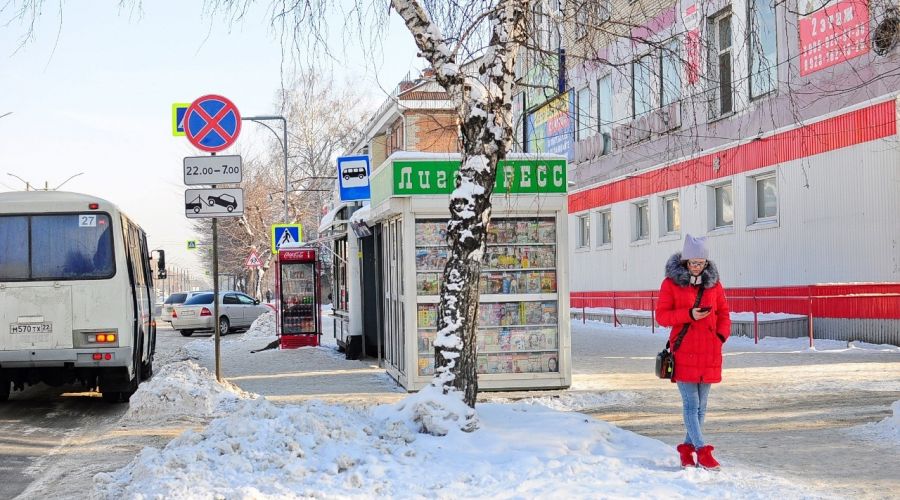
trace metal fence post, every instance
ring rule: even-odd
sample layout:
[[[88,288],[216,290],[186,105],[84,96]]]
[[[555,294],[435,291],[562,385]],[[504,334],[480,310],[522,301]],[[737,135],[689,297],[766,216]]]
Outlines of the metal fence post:
[[[758,344],[759,337],[758,332],[758,301],[755,292],[754,293],[754,344]]]

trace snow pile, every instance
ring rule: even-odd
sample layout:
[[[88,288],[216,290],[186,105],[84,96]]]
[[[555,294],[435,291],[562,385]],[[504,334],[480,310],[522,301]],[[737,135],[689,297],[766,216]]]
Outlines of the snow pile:
[[[851,434],[857,434],[869,439],[877,441],[886,444],[891,444],[896,446],[900,446],[900,400],[894,402],[891,406],[893,414],[879,422],[870,423],[848,429]]]
[[[242,402],[231,415],[212,421],[203,431],[187,431],[160,450],[146,447],[131,463],[119,470],[94,476],[94,498],[219,498],[242,499],[271,498],[470,498],[474,497],[529,498],[813,498],[804,488],[770,476],[735,468],[716,473],[699,469],[681,470],[672,447],[577,413],[561,413],[537,404],[478,404],[479,430],[468,433],[455,430],[442,437],[414,432],[398,418],[397,405],[375,407],[373,412],[316,402],[281,408],[261,399]]]
[[[240,341],[251,340],[273,340],[276,336],[275,328],[276,326],[276,317],[274,311],[269,311],[262,314],[253,322],[248,330],[240,336]]]
[[[203,420],[228,414],[243,400],[259,397],[249,393],[226,381],[219,383],[211,372],[193,361],[167,363],[150,381],[141,384],[130,400],[129,408],[124,418],[126,422],[162,421],[174,418],[182,418]]]

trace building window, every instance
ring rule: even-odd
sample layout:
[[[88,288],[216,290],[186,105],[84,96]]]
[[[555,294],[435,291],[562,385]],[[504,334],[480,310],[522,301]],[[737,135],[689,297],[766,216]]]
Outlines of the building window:
[[[613,97],[611,81],[611,76],[607,75],[597,80],[597,124],[598,130],[603,136],[604,145],[603,146],[602,154],[607,154],[612,149],[611,132],[613,120]]]
[[[756,98],[775,90],[777,79],[777,51],[774,4],[769,0],[748,0],[749,12],[748,18],[750,23],[748,47],[749,46],[750,79],[750,98]]]
[[[734,219],[733,188],[731,183],[713,187],[715,203],[715,223],[714,228],[732,227]]]
[[[649,206],[647,201],[643,201],[635,204],[635,241],[649,239],[650,230],[649,229]]]
[[[762,222],[774,220],[778,214],[778,197],[776,181],[774,174],[770,175],[760,176],[755,178],[756,220],[753,222]]]
[[[732,49],[731,16],[730,11],[726,11],[709,19],[709,66],[708,71],[711,96],[709,110],[710,118],[714,118],[733,112],[732,65]]]
[[[590,215],[582,215],[578,217],[578,236],[577,247],[580,248],[588,247],[590,244]]]
[[[664,221],[665,234],[677,234],[680,230],[680,203],[678,195],[674,194],[663,197],[662,202],[662,206]]]
[[[652,61],[652,55],[648,54],[632,62],[632,102],[633,116],[638,117],[648,112],[651,107],[652,90],[654,86],[653,82]]]
[[[598,246],[608,246],[612,244],[611,210],[606,210],[598,212]]]
[[[679,100],[681,96],[681,77],[679,69],[681,67],[680,48],[680,44],[674,39],[663,45],[660,60],[660,80],[661,84],[660,93],[660,101],[661,106],[666,106]]]
[[[582,140],[592,135],[591,130],[592,119],[590,101],[590,88],[586,87],[577,92],[577,113],[576,136],[576,140]]]

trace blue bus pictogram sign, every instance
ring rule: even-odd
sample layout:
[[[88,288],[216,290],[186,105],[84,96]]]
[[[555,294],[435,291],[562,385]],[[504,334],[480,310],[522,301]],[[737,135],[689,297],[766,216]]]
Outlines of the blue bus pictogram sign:
[[[239,111],[231,101],[224,97],[217,95],[207,95],[194,100],[186,111],[184,118],[184,127],[185,135],[192,144],[203,151],[212,152],[220,151],[234,144],[240,132],[241,126],[241,119]]]

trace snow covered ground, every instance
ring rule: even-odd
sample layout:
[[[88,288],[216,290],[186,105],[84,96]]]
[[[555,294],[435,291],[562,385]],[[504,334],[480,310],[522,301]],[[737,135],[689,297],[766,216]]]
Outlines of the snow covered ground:
[[[135,427],[168,421],[209,422],[205,427],[192,427],[160,449],[147,447],[124,468],[95,475],[93,495],[100,498],[341,498],[353,497],[438,498],[464,497],[533,498],[537,497],[592,498],[820,498],[832,496],[832,492],[747,466],[727,466],[720,472],[679,468],[673,446],[579,413],[605,407],[641,407],[640,391],[599,389],[587,366],[600,366],[615,372],[615,352],[596,353],[591,346],[574,353],[573,390],[544,395],[496,395],[477,405],[480,428],[471,434],[453,430],[441,437],[420,433],[400,389],[378,367],[344,359],[330,347],[248,353],[275,339],[271,314],[262,316],[248,333],[222,339],[223,375],[233,383],[218,384],[209,369],[213,340],[201,337],[184,345],[192,360],[169,362],[133,396],[129,413]],[[858,356],[900,354],[897,347],[818,341],[812,350],[804,339],[767,339],[757,346],[747,339],[730,339],[727,355],[739,363],[744,356],[762,356],[785,361],[826,353],[851,361]],[[900,449],[900,402],[893,404],[893,416],[852,429],[860,438],[887,441]],[[654,344],[664,337],[641,327],[612,328],[602,323],[572,324],[576,334],[615,336]],[[899,391],[900,377],[886,377],[880,390]],[[811,382],[807,390],[827,389],[828,381]],[[432,398],[419,393],[418,400]]]

